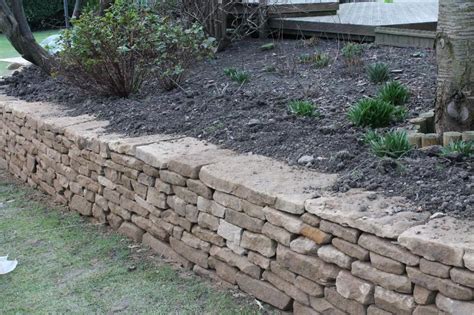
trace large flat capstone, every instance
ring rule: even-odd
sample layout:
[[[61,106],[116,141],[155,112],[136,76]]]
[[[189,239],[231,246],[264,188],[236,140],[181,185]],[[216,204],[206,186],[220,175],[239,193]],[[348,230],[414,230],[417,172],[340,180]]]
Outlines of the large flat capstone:
[[[291,213],[300,214],[304,213],[304,202],[308,199],[312,198],[323,190],[334,184],[337,175],[320,173],[289,166],[284,163],[266,157],[254,155],[241,155],[225,159],[226,160],[203,167],[199,175],[200,179],[207,185],[217,190],[232,194],[261,206],[269,205],[277,209]]]
[[[444,217],[442,218],[434,219],[423,225],[413,227],[402,233],[398,239],[399,243],[413,252],[429,260],[436,261],[449,265],[463,267],[465,264],[469,269],[469,254],[474,251],[474,221],[461,220],[450,217]]]
[[[395,239],[404,231],[414,226],[422,224],[429,218],[429,213],[412,211],[413,206],[406,200],[400,197],[384,197],[372,192],[364,191],[355,189],[345,193],[340,193],[323,196],[319,198],[306,201],[306,211],[327,220],[343,225],[349,226],[382,237]]]

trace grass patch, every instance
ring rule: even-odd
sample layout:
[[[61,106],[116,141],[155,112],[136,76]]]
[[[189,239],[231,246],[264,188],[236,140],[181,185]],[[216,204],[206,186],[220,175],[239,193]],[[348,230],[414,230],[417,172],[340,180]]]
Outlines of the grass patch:
[[[237,68],[225,68],[224,70],[224,74],[231,79],[231,80],[240,84],[244,84],[250,81],[250,76],[246,71],[235,69]]]
[[[372,64],[367,67],[367,71],[369,78],[370,81],[374,83],[381,83],[387,81],[389,78],[389,69],[387,64],[383,63],[375,63],[373,64]]]
[[[356,66],[361,64],[362,60],[363,46],[359,44],[355,43],[349,42],[341,49],[341,54],[343,58],[347,65],[352,66]]]
[[[322,68],[328,66],[331,60],[330,56],[328,54],[324,53],[315,53],[313,54],[304,54],[299,57],[299,62],[305,64],[311,64],[318,68]]]
[[[392,81],[385,84],[379,91],[378,97],[382,100],[390,103],[396,106],[399,106],[404,104],[408,101],[410,94],[408,89],[404,85],[397,81]]]
[[[406,110],[403,108],[397,107],[390,103],[377,98],[364,98],[358,102],[349,109],[348,116],[349,120],[356,125],[362,127],[380,128],[388,126],[391,122],[400,120],[402,118],[406,115]]]
[[[0,179],[0,255],[9,254],[11,259],[18,259],[19,264],[16,270],[0,278],[0,314],[104,314],[118,312],[133,314],[259,314],[259,308],[253,303],[253,299],[237,300],[226,291],[218,290],[196,276],[177,271],[157,258],[150,259],[151,252],[146,250],[142,252],[132,248],[130,241],[104,228],[90,224],[75,213],[63,213],[27,199],[36,192],[27,189],[19,188]],[[135,266],[132,272],[130,266]]]
[[[276,45],[273,43],[266,43],[268,44],[261,45],[260,48],[261,51],[267,51],[272,50],[276,48]]]
[[[405,131],[390,131],[382,135],[381,135],[374,131],[370,131],[366,133],[364,138],[365,142],[369,144],[372,152],[379,157],[385,157],[398,158],[408,153],[412,148],[411,144],[409,143],[407,135]]]
[[[441,152],[442,156],[458,155],[469,157],[474,157],[474,141],[464,141],[460,140],[462,141],[456,141],[449,143],[449,145],[445,147],[443,147]]]
[[[316,107],[312,102],[303,100],[295,100],[293,101],[292,101],[288,104],[288,108],[291,113],[298,116],[309,117],[314,117],[319,116],[319,112]]]

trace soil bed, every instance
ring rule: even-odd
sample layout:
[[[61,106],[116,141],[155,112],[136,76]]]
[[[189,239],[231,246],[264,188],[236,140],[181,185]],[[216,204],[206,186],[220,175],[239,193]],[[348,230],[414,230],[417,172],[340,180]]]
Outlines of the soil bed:
[[[369,82],[364,66],[349,70],[340,56],[341,42],[324,40],[313,46],[304,45],[303,41],[278,41],[274,50],[262,51],[258,48],[267,42],[256,40],[244,40],[212,59],[195,65],[180,88],[170,92],[161,91],[155,82],[148,83],[140,94],[128,99],[121,99],[92,96],[57,79],[48,78],[32,67],[6,80],[8,94],[32,101],[52,101],[71,109],[71,115],[90,114],[110,121],[110,131],[124,132],[132,136],[157,133],[172,133],[193,136],[242,152],[267,155],[296,165],[303,155],[315,158],[305,166],[324,172],[338,172],[341,180],[332,188],[337,191],[345,191],[351,188],[363,188],[380,191],[387,195],[402,195],[415,202],[417,211],[424,209],[434,212],[449,213],[458,217],[474,217],[474,160],[465,158],[449,159],[440,157],[432,150],[424,151],[414,150],[400,160],[376,158],[361,140],[366,130],[353,126],[347,119],[347,111],[351,105],[361,98],[375,95],[380,86]],[[377,62],[386,62],[392,71],[391,78],[403,83],[410,88],[411,98],[407,106],[409,119],[433,108],[436,84],[436,64],[434,51],[408,48],[378,47],[373,45],[364,45],[363,61],[365,65]],[[319,106],[320,117],[300,118],[288,113],[288,101],[307,98]],[[318,69],[311,65],[299,63],[300,56],[316,51],[328,53],[333,60],[328,67]],[[250,74],[250,81],[243,85],[230,81],[224,74],[224,69],[229,67],[245,70]],[[390,128],[403,127],[405,122]]]

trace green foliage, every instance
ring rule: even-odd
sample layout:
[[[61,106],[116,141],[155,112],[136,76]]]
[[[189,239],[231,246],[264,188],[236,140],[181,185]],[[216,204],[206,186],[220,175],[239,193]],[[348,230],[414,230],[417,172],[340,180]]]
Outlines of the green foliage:
[[[341,53],[344,60],[348,66],[356,66],[361,64],[362,63],[362,59],[361,59],[363,51],[363,46],[359,44],[355,43],[349,42],[342,48]]]
[[[293,114],[299,116],[312,117],[319,116],[319,113],[317,109],[313,103],[309,101],[301,100],[294,100],[289,103],[288,106],[289,111]]]
[[[328,54],[324,53],[314,53],[312,54],[304,54],[299,57],[299,62],[305,64],[313,64],[315,67],[320,68],[328,66],[331,60],[331,59]]]
[[[260,50],[265,51],[272,50],[276,48],[276,45],[273,43],[267,43],[269,44],[265,44],[261,46],[260,45]]]
[[[373,131],[369,131],[365,136],[365,140],[369,145],[371,149],[374,154],[380,157],[385,157],[398,158],[406,154],[412,149],[412,145],[409,143],[407,135],[405,131],[390,131],[383,135],[381,135]]]
[[[375,128],[386,127],[393,121],[399,120],[403,113],[403,109],[398,108],[392,104],[383,100],[376,98],[364,98],[351,107],[348,113],[348,117],[351,122],[358,126]]]
[[[447,156],[455,154],[457,154],[468,157],[474,157],[474,141],[456,141],[449,143],[449,145],[445,147],[442,148],[442,152],[440,153],[444,156]]]
[[[90,11],[83,13],[80,19],[73,21],[75,27],[70,30],[65,31],[62,38],[65,44],[64,51],[60,53],[60,63],[59,72],[82,88],[103,94],[125,97],[138,91],[144,82],[154,75],[158,78],[163,88],[171,89],[179,85],[191,64],[197,60],[210,54],[213,42],[206,37],[201,27],[194,25],[187,29],[166,19],[150,13],[148,9],[136,5],[125,0],[117,0],[113,6],[101,17]]]
[[[380,99],[390,103],[396,106],[403,105],[408,101],[410,94],[408,89],[404,85],[397,81],[392,81],[385,84],[380,90],[378,96]]]
[[[375,63],[368,66],[367,69],[369,80],[374,83],[381,83],[387,81],[389,78],[389,69],[386,63]]]
[[[224,70],[224,74],[231,79],[231,80],[240,84],[244,84],[250,81],[250,76],[247,72],[243,70],[239,70],[235,68],[231,67],[232,68],[225,68]]]

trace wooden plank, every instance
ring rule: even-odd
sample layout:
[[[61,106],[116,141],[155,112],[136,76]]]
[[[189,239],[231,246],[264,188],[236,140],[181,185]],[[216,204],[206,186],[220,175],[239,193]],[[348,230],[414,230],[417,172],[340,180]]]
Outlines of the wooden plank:
[[[283,17],[296,16],[312,16],[322,12],[326,12],[332,15],[339,10],[339,2],[335,2],[331,3],[310,3],[292,4],[288,4],[268,5],[268,12],[269,16],[279,16]]]
[[[375,43],[382,45],[386,45],[398,47],[407,47],[430,48],[434,48],[436,35],[436,32],[432,31],[415,30],[411,29],[405,29],[386,27],[376,27],[376,32]]]
[[[365,36],[375,38],[375,26],[360,25],[350,24],[330,23],[307,21],[300,20],[282,19],[269,19],[269,28],[276,30],[281,30],[285,32],[289,30],[293,31],[297,31],[305,33],[311,32],[316,33],[334,33],[350,35]]]

